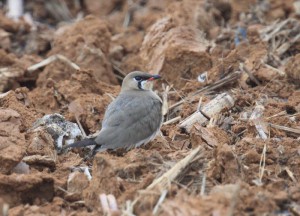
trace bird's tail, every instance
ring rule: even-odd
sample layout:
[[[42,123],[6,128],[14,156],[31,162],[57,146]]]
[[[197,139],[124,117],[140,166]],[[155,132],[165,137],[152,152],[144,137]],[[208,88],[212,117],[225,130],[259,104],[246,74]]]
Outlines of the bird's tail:
[[[72,144],[64,146],[63,149],[72,148],[80,147],[84,147],[92,145],[96,145],[97,144],[94,139],[95,138],[89,138],[91,139],[86,139],[72,143]]]

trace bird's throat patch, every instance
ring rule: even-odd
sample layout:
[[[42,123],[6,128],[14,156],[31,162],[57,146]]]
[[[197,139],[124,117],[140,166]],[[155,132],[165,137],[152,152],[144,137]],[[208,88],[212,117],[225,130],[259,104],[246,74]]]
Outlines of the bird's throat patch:
[[[139,86],[140,89],[145,90],[152,90],[153,86],[153,83],[154,82],[145,80],[138,83],[142,86],[141,87]]]

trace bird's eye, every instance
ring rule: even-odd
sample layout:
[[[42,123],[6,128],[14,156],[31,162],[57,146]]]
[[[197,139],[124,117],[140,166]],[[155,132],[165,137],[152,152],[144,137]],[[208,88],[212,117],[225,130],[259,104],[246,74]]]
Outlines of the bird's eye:
[[[134,79],[137,81],[141,81],[142,79],[142,77],[138,76],[137,75]]]

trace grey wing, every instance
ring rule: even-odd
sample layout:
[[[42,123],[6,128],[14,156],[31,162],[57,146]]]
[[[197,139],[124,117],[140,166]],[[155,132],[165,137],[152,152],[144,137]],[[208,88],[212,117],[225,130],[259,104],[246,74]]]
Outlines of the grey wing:
[[[161,124],[162,120],[162,105],[160,100],[153,98],[149,96],[143,98],[131,96],[127,96],[123,99],[121,95],[120,98],[118,98],[109,106],[105,115],[104,120],[102,124],[102,129],[95,141],[104,148],[109,149],[125,148],[129,148],[140,141],[152,136],[159,128]]]

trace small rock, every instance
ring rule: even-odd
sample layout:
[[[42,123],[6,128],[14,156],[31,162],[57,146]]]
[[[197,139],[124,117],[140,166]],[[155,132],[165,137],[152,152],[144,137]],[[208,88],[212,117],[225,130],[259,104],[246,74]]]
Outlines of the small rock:
[[[28,174],[30,173],[30,169],[28,165],[27,163],[26,165],[26,163],[22,161],[16,165],[13,169],[12,172],[16,173],[17,174]]]
[[[51,135],[55,142],[56,147],[60,149],[63,145],[63,143],[64,139],[66,143],[72,143],[74,142],[76,138],[82,137],[81,131],[80,130],[77,124],[65,120],[65,118],[61,115],[56,113],[56,114],[45,115],[44,117],[36,121],[33,125],[32,130],[36,131],[37,130],[41,130],[41,128],[39,127],[45,128],[47,132]]]

